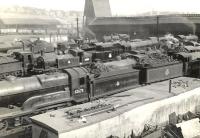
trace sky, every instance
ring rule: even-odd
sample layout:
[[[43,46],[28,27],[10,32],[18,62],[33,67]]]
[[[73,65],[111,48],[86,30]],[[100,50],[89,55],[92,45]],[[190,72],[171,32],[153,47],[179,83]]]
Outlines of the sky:
[[[193,12],[200,13],[200,0],[110,0],[111,9],[113,15],[129,15],[146,12],[149,11],[161,11],[182,12]],[[83,11],[84,7],[85,0],[0,0],[1,6],[3,5],[7,6],[12,5],[17,5],[34,7],[41,8],[49,9],[62,10],[68,11],[71,10],[79,11]]]

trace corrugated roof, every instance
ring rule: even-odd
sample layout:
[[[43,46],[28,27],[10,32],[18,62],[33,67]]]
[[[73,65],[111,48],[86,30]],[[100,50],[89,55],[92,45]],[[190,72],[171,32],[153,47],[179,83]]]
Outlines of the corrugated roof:
[[[98,17],[93,20],[93,21],[89,24],[93,26],[98,25],[133,25],[150,24],[157,24],[157,16],[142,16],[140,17]],[[200,16],[194,15],[187,16],[185,15],[161,15],[163,16],[159,16],[159,23],[161,24],[168,23],[188,23],[200,23]]]
[[[144,24],[151,24],[155,23],[155,19],[151,18],[146,19],[142,18],[138,18],[124,17],[97,17],[99,18],[95,18],[89,25],[95,26],[96,25],[129,25]]]

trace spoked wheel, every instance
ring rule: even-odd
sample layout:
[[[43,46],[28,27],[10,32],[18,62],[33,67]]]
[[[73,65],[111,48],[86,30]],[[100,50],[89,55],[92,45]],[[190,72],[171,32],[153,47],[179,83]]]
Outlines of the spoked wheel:
[[[2,120],[1,122],[0,120],[0,132],[6,131],[8,127],[8,122],[6,120]]]

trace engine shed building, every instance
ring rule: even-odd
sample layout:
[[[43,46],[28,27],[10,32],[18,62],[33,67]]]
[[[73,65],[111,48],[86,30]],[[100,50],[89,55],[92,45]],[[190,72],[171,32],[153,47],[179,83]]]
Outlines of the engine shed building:
[[[61,22],[55,19],[51,18],[43,17],[39,17],[32,16],[28,17],[8,17],[10,18],[5,17],[1,17],[0,20],[0,33],[3,34],[43,34],[58,33],[59,31],[58,25],[62,25]]]
[[[185,35],[190,34],[194,34],[199,35],[200,31],[200,14],[177,14],[163,15],[149,16],[127,17],[112,17],[111,11],[110,8],[109,0],[86,0],[84,14],[84,20],[85,26],[91,30],[95,35],[95,36],[98,40],[102,40],[103,35],[109,35],[115,33],[124,34],[128,34],[133,38],[137,38],[153,36],[162,35],[168,33],[177,34],[181,34]],[[101,1],[101,4],[99,4],[99,1]]]

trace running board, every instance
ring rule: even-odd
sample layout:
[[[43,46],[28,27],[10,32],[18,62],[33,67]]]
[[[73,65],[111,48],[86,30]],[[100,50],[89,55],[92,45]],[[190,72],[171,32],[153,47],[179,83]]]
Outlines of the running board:
[[[35,110],[49,106],[65,102],[67,102],[71,101],[70,95],[69,91],[58,91],[60,92],[56,92],[48,94],[35,96],[28,99],[24,102],[22,106],[22,110],[26,111],[31,110]]]

